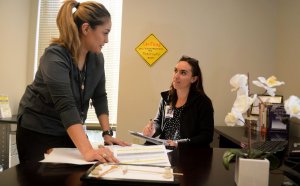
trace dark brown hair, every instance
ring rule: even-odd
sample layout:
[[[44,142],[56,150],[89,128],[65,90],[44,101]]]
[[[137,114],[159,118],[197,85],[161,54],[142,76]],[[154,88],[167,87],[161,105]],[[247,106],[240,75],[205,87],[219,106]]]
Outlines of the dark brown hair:
[[[195,77],[195,76],[198,77],[196,81],[191,84],[190,89],[190,93],[191,91],[195,91],[200,92],[200,94],[206,95],[204,91],[203,84],[202,72],[201,71],[198,60],[190,57],[188,56],[183,55],[179,60],[178,62],[183,61],[187,62],[191,67],[192,71],[192,76]],[[169,103],[171,103],[171,107],[175,107],[177,100],[178,99],[176,90],[173,85],[173,83],[172,82],[170,87],[169,94]]]

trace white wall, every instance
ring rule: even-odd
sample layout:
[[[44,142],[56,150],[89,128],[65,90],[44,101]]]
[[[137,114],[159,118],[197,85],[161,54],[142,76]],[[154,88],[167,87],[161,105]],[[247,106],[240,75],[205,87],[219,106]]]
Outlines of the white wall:
[[[23,93],[27,80],[27,72],[29,71],[28,60],[29,50],[28,52],[29,42],[30,12],[30,0],[18,0],[10,1],[0,0],[0,28],[1,32],[0,37],[0,66],[0,93],[8,95],[10,100],[10,104],[13,114],[16,114],[18,106],[19,101]]]
[[[177,61],[183,53],[199,59],[204,78],[204,85],[206,92],[212,99],[215,111],[215,125],[224,125],[224,117],[230,110],[236,95],[230,91],[229,79],[236,73],[250,73],[251,80],[259,76],[269,76],[276,73],[275,65],[277,10],[277,1],[267,1],[255,0],[251,1],[231,0],[224,1],[218,0],[163,0],[142,1],[138,0],[124,0],[121,57],[118,123],[118,130],[117,135],[122,138],[131,139],[126,130],[141,130],[149,119],[154,117],[157,109],[161,91],[169,87],[171,80],[172,72]],[[154,33],[169,51],[150,68],[134,50],[150,33]],[[263,94],[263,90],[251,88],[253,90]]]
[[[286,84],[282,90],[284,96],[287,98],[291,95],[295,95],[300,97],[299,75],[300,63],[299,58],[300,60],[300,12],[299,14],[300,6],[300,0],[295,0],[285,1],[281,0],[283,1],[279,1],[279,9],[277,21],[278,21],[277,28],[277,36],[278,40],[276,53],[276,67],[280,76],[286,83]],[[291,126],[291,134],[296,136],[300,136],[300,120],[294,120]]]

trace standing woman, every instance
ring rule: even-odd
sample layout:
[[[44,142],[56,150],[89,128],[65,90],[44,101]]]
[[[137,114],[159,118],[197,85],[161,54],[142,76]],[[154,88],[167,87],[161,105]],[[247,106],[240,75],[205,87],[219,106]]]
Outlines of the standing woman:
[[[154,120],[149,122],[145,127],[142,133],[146,136],[157,137],[167,140],[167,145],[177,147],[178,143],[202,147],[208,147],[212,141],[213,137],[214,123],[214,118],[213,114],[214,112],[212,103],[209,97],[204,93],[202,75],[197,59],[185,56],[182,56],[175,67],[171,86],[169,90],[161,93],[161,99],[158,112]]]
[[[90,1],[79,3],[74,0],[65,0],[57,15],[57,24],[60,34],[58,38],[53,39],[51,44],[45,49],[44,53],[40,59],[39,67],[34,80],[27,88],[20,102],[18,113],[17,142],[18,153],[20,162],[40,161],[44,158],[44,154],[53,148],[58,147],[77,147],[86,161],[118,162],[111,151],[107,148],[102,147],[98,149],[93,149],[83,129],[83,125],[86,118],[90,99],[92,100],[99,122],[103,130],[103,135],[105,143],[110,144],[128,145],[127,143],[113,137],[109,124],[107,97],[105,85],[104,59],[100,49],[108,42],[108,35],[111,29],[111,17],[109,12],[102,4]],[[73,7],[77,10],[72,13]]]

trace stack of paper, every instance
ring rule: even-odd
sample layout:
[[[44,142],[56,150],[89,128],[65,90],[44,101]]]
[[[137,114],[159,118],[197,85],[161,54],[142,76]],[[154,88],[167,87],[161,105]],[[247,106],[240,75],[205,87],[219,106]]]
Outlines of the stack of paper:
[[[163,145],[153,145],[151,146],[131,146],[114,148],[113,151],[116,157],[121,163],[126,164],[140,164],[155,165],[170,166],[170,164],[165,146]]]
[[[89,164],[95,164],[96,162],[97,161],[92,162],[88,162],[84,160],[81,154],[77,148],[53,148],[52,152],[50,154],[46,154],[43,156],[45,156],[44,160],[43,160],[39,162],[50,163],[61,163],[76,164],[80,165]]]
[[[120,146],[108,146],[113,152],[115,156],[121,163],[126,164],[145,164],[154,165],[171,166],[168,158],[166,149],[164,145],[145,146],[139,145],[133,145],[131,146],[122,147]],[[40,162],[60,163],[81,164],[94,164],[97,162],[90,162],[85,161],[77,148],[53,148],[53,151],[49,154],[45,154],[45,159]]]

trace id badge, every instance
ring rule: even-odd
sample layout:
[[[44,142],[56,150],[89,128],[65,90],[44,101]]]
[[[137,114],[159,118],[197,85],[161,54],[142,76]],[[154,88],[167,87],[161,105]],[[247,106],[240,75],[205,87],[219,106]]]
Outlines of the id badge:
[[[173,112],[174,112],[172,108],[168,105],[166,106],[165,107],[165,118],[173,118]]]

